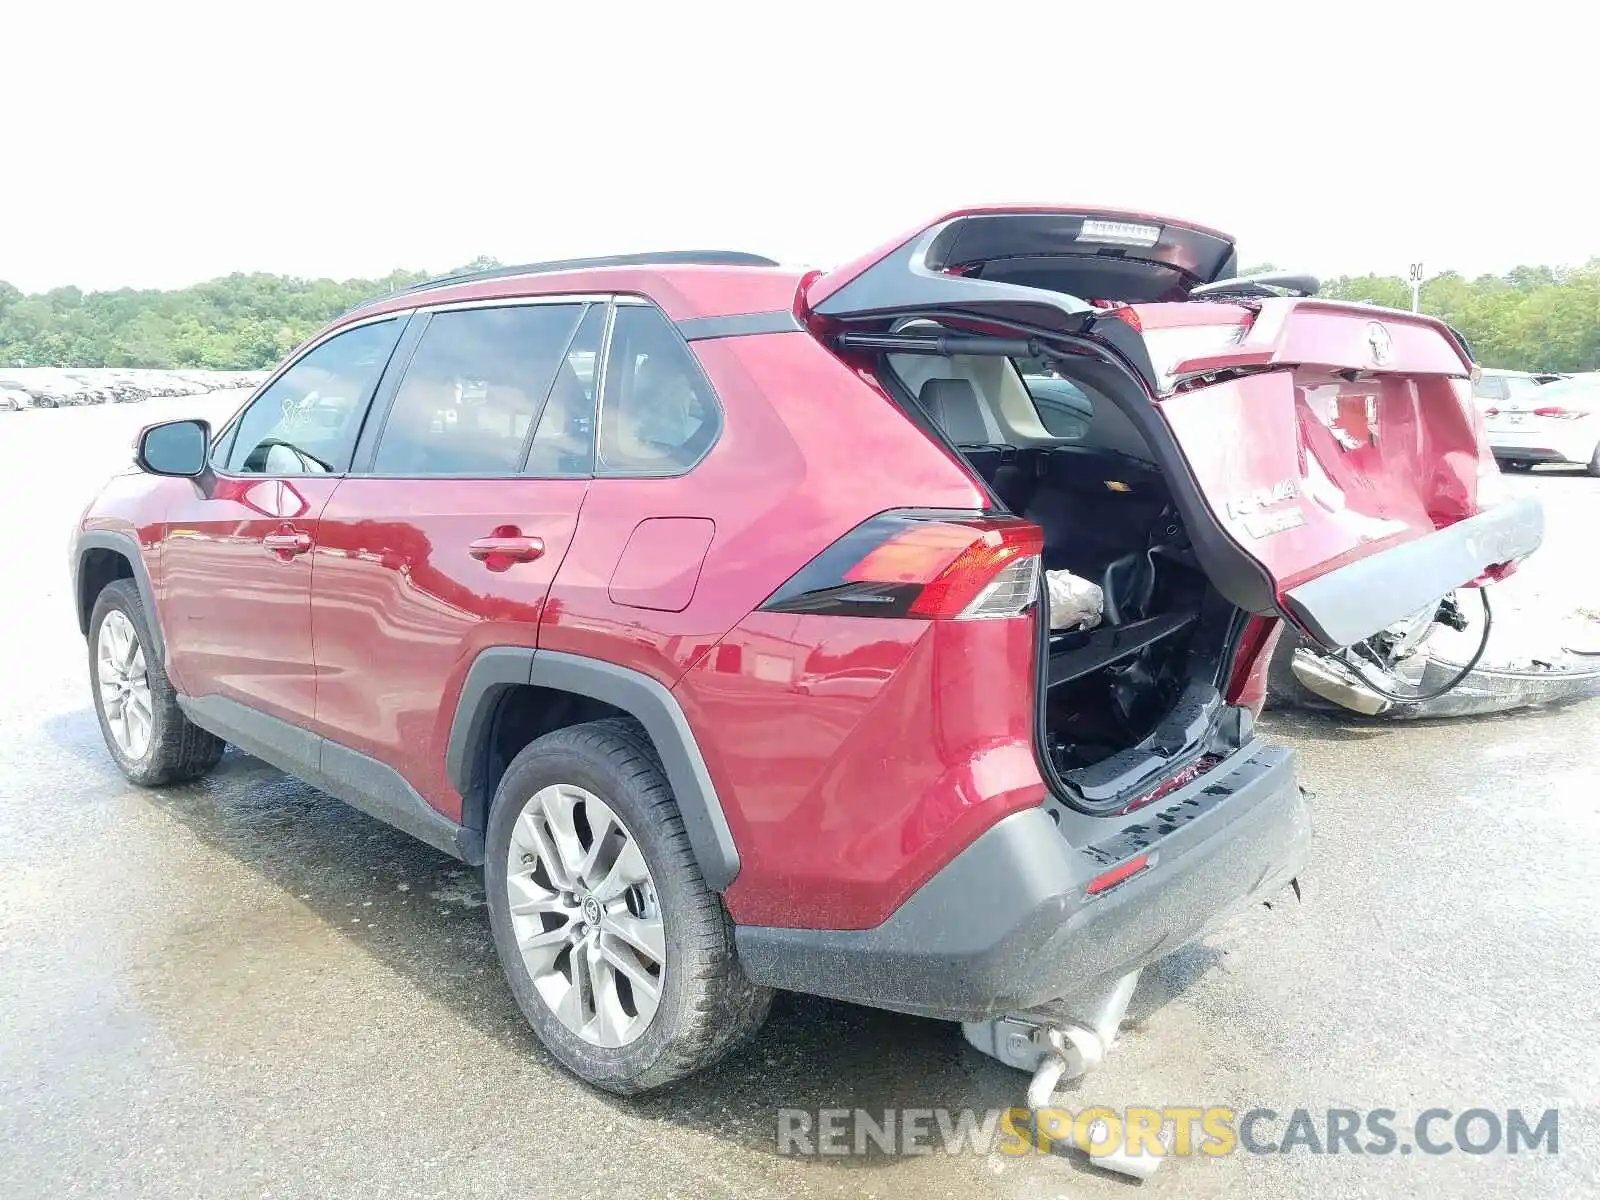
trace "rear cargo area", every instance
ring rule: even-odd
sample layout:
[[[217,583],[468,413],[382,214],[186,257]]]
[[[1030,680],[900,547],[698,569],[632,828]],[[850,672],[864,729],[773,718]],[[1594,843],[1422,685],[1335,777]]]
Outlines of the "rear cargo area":
[[[1100,588],[1102,613],[1085,628],[1049,628],[1048,605],[1041,603],[1041,755],[1054,771],[1062,798],[1084,811],[1114,812],[1157,796],[1179,771],[1189,778],[1212,750],[1224,751],[1231,726],[1221,692],[1245,615],[1221,596],[1199,564],[1165,478],[1140,434],[1092,384],[1068,379],[1043,363],[990,356],[921,356],[887,355],[895,388],[948,439],[1005,508],[1044,530],[1044,570],[1068,573]]]

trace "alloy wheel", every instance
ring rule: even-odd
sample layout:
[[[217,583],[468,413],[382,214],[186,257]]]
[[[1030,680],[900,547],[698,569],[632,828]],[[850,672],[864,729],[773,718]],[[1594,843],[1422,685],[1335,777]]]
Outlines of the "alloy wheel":
[[[97,641],[97,681],[107,726],[119,750],[130,760],[142,760],[148,752],[153,732],[153,713],[145,654],[131,621],[122,611],[112,609],[102,622]]]
[[[659,1006],[666,966],[665,933],[654,881],[634,836],[607,803],[579,786],[559,784],[542,788],[526,804],[513,825],[507,861],[506,882],[512,931],[537,993],[565,1028],[590,1044],[613,1048],[627,1045],[643,1033]]]

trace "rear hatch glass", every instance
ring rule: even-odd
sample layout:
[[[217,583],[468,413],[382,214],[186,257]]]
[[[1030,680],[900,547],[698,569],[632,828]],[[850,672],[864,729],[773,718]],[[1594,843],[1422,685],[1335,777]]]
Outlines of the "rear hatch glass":
[[[818,315],[831,317],[910,308],[958,294],[1002,304],[1023,289],[1074,297],[1080,310],[1090,301],[1145,302],[1182,299],[1195,287],[1235,274],[1234,242],[1228,235],[1195,224],[1141,214],[1093,208],[971,209],[949,214],[808,283],[802,299]]]

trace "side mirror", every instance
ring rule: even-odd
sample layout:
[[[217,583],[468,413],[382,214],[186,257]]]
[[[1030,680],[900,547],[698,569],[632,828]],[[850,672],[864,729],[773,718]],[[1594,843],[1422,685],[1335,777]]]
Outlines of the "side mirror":
[[[211,431],[209,424],[203,420],[189,419],[167,422],[147,427],[140,432],[135,449],[135,463],[141,470],[155,475],[194,478],[202,475],[206,471]]]

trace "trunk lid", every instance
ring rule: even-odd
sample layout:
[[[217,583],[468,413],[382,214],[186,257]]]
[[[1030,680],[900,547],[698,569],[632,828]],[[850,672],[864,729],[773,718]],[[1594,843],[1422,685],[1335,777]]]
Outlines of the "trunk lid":
[[[932,316],[985,335],[1012,329],[1101,349],[1121,380],[1111,397],[1142,432],[1167,479],[1202,565],[1221,594],[1248,612],[1283,614],[1327,648],[1361,641],[1456,588],[1500,573],[1539,546],[1543,517],[1536,499],[1499,502],[1499,475],[1470,395],[1472,364],[1462,340],[1441,323],[1422,315],[1311,299],[1184,300],[1196,286],[1236,274],[1232,239],[1191,223],[1102,209],[1012,206],[951,212],[834,271],[804,281],[797,307],[821,333],[878,328],[896,316]]]
[[[1276,607],[1325,647],[1343,646],[1366,638],[1460,586],[1498,575],[1540,545],[1543,515],[1535,499],[1500,502],[1500,479],[1471,398],[1470,365],[1459,342],[1443,324],[1421,315],[1312,300],[1268,300],[1247,311],[1230,306],[1244,321],[1212,330],[1217,344],[1197,352],[1164,354],[1161,305],[1134,311],[1165,394],[1155,402],[1221,532],[1269,581]],[[1186,305],[1181,326],[1192,347],[1200,330],[1192,324],[1198,305]]]

